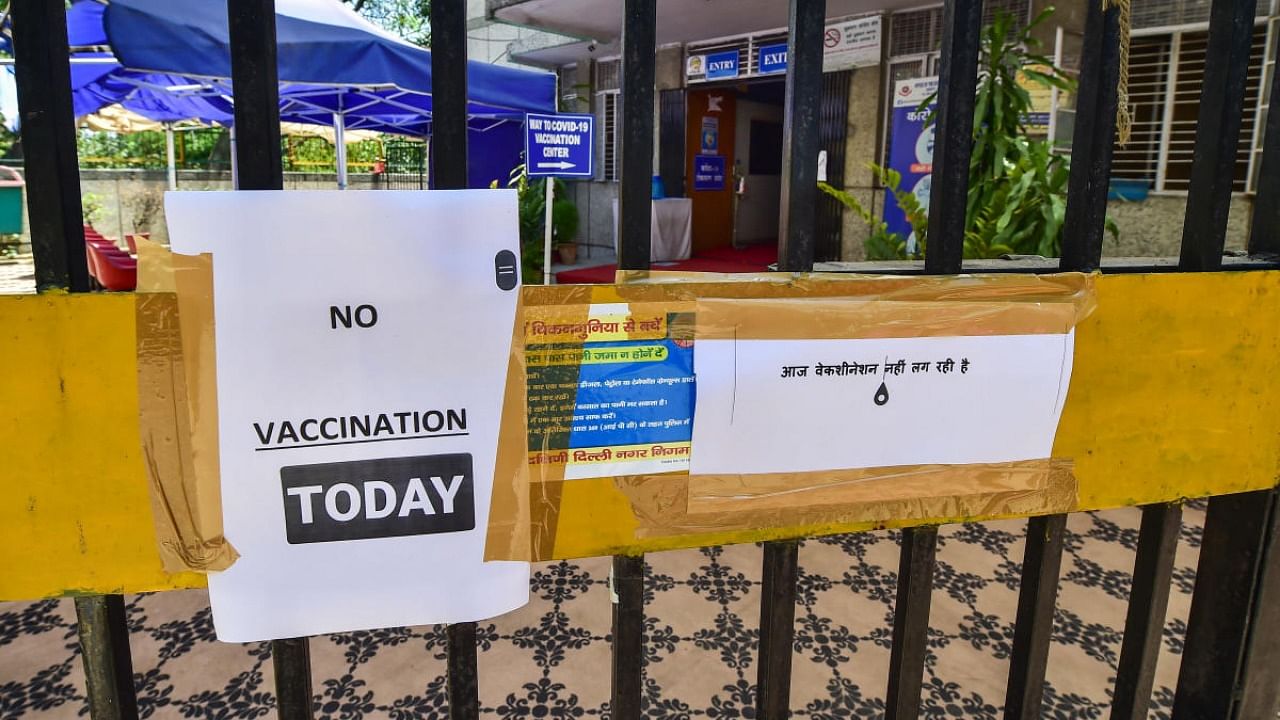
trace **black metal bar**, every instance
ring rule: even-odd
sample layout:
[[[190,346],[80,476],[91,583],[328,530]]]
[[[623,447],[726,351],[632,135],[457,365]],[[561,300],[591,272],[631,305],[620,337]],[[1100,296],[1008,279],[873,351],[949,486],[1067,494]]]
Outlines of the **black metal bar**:
[[[927,636],[936,553],[937,530],[934,526],[903,529],[886,704],[886,720],[908,720],[918,717],[924,667],[927,651]]]
[[[813,269],[816,242],[817,162],[820,145],[819,117],[822,94],[822,65],[825,0],[789,0],[788,64],[785,90],[779,230],[779,270],[807,272]],[[757,672],[757,715],[764,720],[780,720],[789,716],[792,655],[798,562],[798,545],[795,541],[765,542],[763,554],[759,660]]]
[[[938,102],[936,108],[935,150],[930,201],[930,229],[925,257],[926,272],[930,274],[951,274],[960,272],[962,263],[977,76],[977,65],[982,29],[982,0],[946,0],[944,6]]]
[[[313,716],[313,698],[310,666],[309,641],[306,637],[275,640],[271,642],[271,649],[277,697],[277,716],[283,720],[311,720]]]
[[[1236,702],[1261,558],[1276,496],[1273,489],[1229,495],[1216,496],[1209,499],[1184,649],[1172,714],[1173,720],[1197,720],[1207,718],[1230,718]]]
[[[458,189],[467,187],[467,61],[466,0],[435,0],[430,3],[432,70],[432,121],[430,150],[435,187],[442,189]]]
[[[275,12],[274,0],[227,0],[236,140],[237,188],[247,190],[278,190],[283,188],[276,41]]]
[[[21,123],[21,139],[25,164],[26,196],[37,288],[41,292],[55,288],[87,293],[90,289],[84,238],[75,129],[70,84],[69,55],[64,0],[13,0],[10,6],[17,90]]]
[[[612,613],[611,714],[612,720],[639,720],[642,714],[643,667],[644,657],[644,579],[645,565],[643,556],[613,556],[611,582],[614,595]]]
[[[1249,254],[1263,254],[1280,255],[1280,113],[1268,112],[1264,135],[1264,145],[1252,213],[1251,230],[1248,248]],[[1280,97],[1280,72],[1273,72],[1270,97]],[[1280,45],[1280,33],[1275,40]]]
[[[624,0],[623,51],[621,70],[621,137],[622,141],[618,206],[620,250],[619,268],[631,270],[648,270],[651,258],[651,219],[656,59],[656,0]]]
[[[274,0],[227,0],[236,137],[236,188],[243,190],[282,190],[283,180],[279,118],[279,98]],[[290,638],[273,640],[271,646],[277,698],[277,716],[287,720],[308,720],[313,717],[308,638]]]
[[[816,237],[817,165],[820,143],[819,120],[822,92],[823,35],[825,20],[825,0],[789,0],[788,60],[786,75],[779,227],[779,268],[785,271],[808,272],[813,268]]]
[[[448,626],[447,670],[449,713],[450,720],[473,720],[479,716],[479,711],[476,627],[475,622],[462,622]]]
[[[1214,271],[1221,267],[1240,132],[1255,14],[1256,0],[1214,0],[1211,9],[1204,74],[1199,101],[1194,154],[1190,176],[1181,252],[1182,268],[1189,271]]]
[[[1063,226],[1061,268],[1065,270],[1091,271],[1100,268],[1104,236],[1107,198],[1115,136],[1120,56],[1119,5],[1111,3],[1104,11],[1102,2],[1088,2],[1077,98],[1077,107],[1071,151],[1072,161],[1068,186],[1068,202]]]
[[[1028,520],[1024,558],[1004,714],[1004,718],[1033,720],[1040,717],[1044,682],[1050,641],[1052,634],[1062,552],[1067,516],[1062,514],[1032,518]]]
[[[1147,720],[1156,667],[1165,620],[1182,515],[1181,506],[1177,504],[1158,504],[1143,506],[1137,551],[1111,714],[1112,720]]]
[[[430,149],[434,187],[438,189],[462,189],[468,186],[467,102],[468,84],[466,20],[466,4],[464,0],[436,0],[429,5],[432,34],[432,121]],[[447,629],[447,687],[450,720],[475,720],[479,714],[476,626],[473,621],[450,624]]]
[[[138,718],[138,708],[134,686],[124,599],[121,595],[95,595],[75,598],[77,628],[85,675],[89,713],[93,720],[132,720]]]
[[[798,541],[793,541],[765,542],[762,582],[757,704],[757,716],[763,720],[782,720],[790,716],[790,693],[794,636],[794,620],[797,595],[798,565]]]
[[[1243,719],[1280,717],[1280,547],[1276,544],[1280,536],[1280,498],[1275,500],[1262,556],[1258,587],[1253,604],[1254,610],[1242,673],[1241,687],[1237,717]]]

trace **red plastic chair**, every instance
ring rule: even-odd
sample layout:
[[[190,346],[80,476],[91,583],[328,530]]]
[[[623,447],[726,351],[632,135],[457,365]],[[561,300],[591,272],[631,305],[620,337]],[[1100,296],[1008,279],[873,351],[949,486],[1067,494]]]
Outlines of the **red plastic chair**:
[[[125,255],[121,257],[110,254],[103,254],[98,257],[98,281],[106,289],[110,291],[132,291],[136,289],[137,275],[137,261]]]

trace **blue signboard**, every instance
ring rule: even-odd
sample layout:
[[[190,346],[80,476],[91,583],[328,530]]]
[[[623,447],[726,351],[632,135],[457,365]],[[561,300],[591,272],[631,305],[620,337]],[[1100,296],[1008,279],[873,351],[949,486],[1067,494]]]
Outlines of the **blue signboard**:
[[[787,43],[782,43],[773,45],[761,46],[758,51],[757,70],[759,74],[772,74],[785,72],[787,68]]]
[[[594,116],[587,114],[542,114],[530,113],[526,115],[525,152],[527,175],[532,176],[590,177],[594,175],[593,160],[593,142]]]
[[[913,194],[925,212],[929,209],[934,141],[934,126],[926,123],[933,106],[921,110],[920,103],[937,90],[939,80],[934,77],[897,81],[894,94],[890,147],[888,167],[901,175],[900,189]],[[898,234],[907,240],[908,250],[915,251],[915,240],[913,228],[892,193],[886,192],[884,214],[887,231]]]
[[[737,50],[726,51],[708,54],[706,58],[706,80],[737,78],[739,74],[739,54]]]
[[[725,157],[716,155],[697,155],[695,158],[694,191],[716,191],[725,189]]]

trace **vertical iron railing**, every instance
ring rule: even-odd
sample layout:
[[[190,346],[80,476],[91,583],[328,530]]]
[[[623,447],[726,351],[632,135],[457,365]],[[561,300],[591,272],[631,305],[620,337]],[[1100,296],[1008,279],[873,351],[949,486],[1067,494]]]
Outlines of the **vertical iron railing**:
[[[468,186],[467,71],[466,6],[465,0],[436,0],[430,4],[430,21],[432,32],[432,133],[430,166],[435,187],[442,190],[463,189]],[[476,623],[462,622],[449,625],[447,629],[447,690],[450,718],[454,720],[475,720],[479,714]]]
[[[275,5],[274,0],[227,0],[227,10],[234,104],[236,190],[283,190],[283,172],[280,128]],[[271,642],[278,716],[284,720],[308,720],[313,717],[313,702],[309,638],[279,638]]]
[[[1077,98],[1077,119],[1072,142],[1072,160],[1059,270],[1088,272],[1100,268],[1112,152],[1115,136],[1120,47],[1119,6],[1104,8],[1100,2],[1088,2]],[[1028,519],[1025,546],[1004,713],[1006,720],[1033,720],[1040,717],[1056,604],[1067,519],[1064,513]]]
[[[822,88],[822,36],[825,19],[825,0],[789,0],[788,60],[784,106],[778,264],[781,271],[808,272],[813,269],[816,241],[817,164],[820,146],[819,111]],[[757,672],[757,716],[763,720],[781,720],[789,716],[795,614],[798,574],[798,541],[776,541],[763,544],[759,656]]]
[[[38,292],[86,292],[90,290],[84,235],[73,108],[70,87],[70,64],[64,2],[60,0],[14,0],[10,5],[18,100],[25,162],[27,208]],[[78,634],[85,675],[88,708],[95,720],[131,720],[138,717],[125,605],[121,594],[77,597],[75,601]]]
[[[925,257],[926,274],[954,274],[961,271],[977,71],[977,63],[982,27],[982,0],[948,0],[944,3],[940,76],[936,115],[934,165],[930,199],[931,225]],[[925,662],[933,576],[936,560],[937,530],[934,526],[903,529],[885,715],[891,720],[903,720],[918,717]],[[945,427],[934,430],[945,434]]]
[[[656,64],[656,0],[623,0],[621,84],[621,156],[618,207],[619,268],[626,270],[648,270],[651,261],[652,191]],[[644,634],[644,593],[645,561],[642,555],[614,556],[610,575],[613,597],[612,615],[611,720],[638,720],[643,712]]]
[[[1280,563],[1277,490],[1267,490],[1210,498],[1173,714],[1175,718],[1257,718],[1275,716],[1280,699],[1275,667],[1280,664]],[[63,0],[13,0],[11,7],[32,237],[39,290],[87,291]],[[1179,271],[1220,271],[1238,146],[1255,0],[1214,0]],[[1082,271],[1100,269],[1117,95],[1120,32],[1117,9],[1089,2],[1060,269]],[[930,239],[924,267],[929,274],[961,272],[982,0],[946,0]],[[788,67],[780,228],[780,270],[812,270],[821,84],[821,34],[825,18],[824,0],[790,0]],[[653,170],[656,0],[624,0],[622,169],[619,205],[620,267],[648,269],[650,254],[650,180]],[[228,0],[240,188],[279,189],[282,185],[273,0]],[[1144,506],[1111,717],[1140,718],[1147,715],[1181,521],[1179,504]],[[1053,515],[1029,520],[1005,711],[1007,719],[1040,716],[1067,516]],[[919,526],[903,531],[886,704],[889,718],[919,717],[938,530]],[[467,186],[465,12],[462,0],[432,2],[434,108],[432,153],[438,188]],[[757,715],[765,720],[788,716],[798,568],[798,540],[764,544]],[[96,720],[137,717],[123,597],[112,595],[76,599],[90,713]],[[613,647],[611,715],[616,720],[637,720],[643,712],[645,563],[640,555],[613,558]],[[1276,254],[1280,243],[1280,118],[1268,118],[1250,245],[1251,253]],[[295,637],[272,642],[279,716],[291,720],[313,716],[308,639]],[[475,624],[461,623],[449,627],[448,689],[451,718],[472,720],[479,714]]]

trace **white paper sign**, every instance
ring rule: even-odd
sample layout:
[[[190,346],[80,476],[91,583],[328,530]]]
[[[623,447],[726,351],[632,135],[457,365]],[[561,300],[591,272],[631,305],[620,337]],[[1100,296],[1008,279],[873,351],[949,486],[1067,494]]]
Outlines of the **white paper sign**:
[[[690,472],[697,474],[734,474],[808,471],[924,464],[998,463],[1049,457],[1070,380],[1074,331],[1067,334],[836,340],[697,340],[694,348],[697,391]]]
[[[245,192],[167,193],[166,214],[174,253],[213,253],[220,457],[225,535],[242,555],[230,569],[208,576],[217,637],[239,642],[384,627],[479,620],[504,613],[528,602],[528,564],[482,561],[518,281],[517,197],[509,190],[415,192]]]

